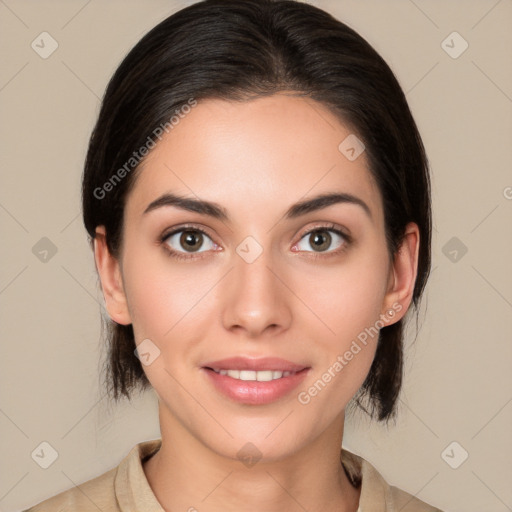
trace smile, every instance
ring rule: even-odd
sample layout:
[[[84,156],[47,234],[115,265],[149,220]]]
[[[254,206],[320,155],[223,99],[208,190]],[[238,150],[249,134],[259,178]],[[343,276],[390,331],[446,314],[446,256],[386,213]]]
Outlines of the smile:
[[[245,369],[229,369],[212,366],[202,368],[203,374],[216,391],[225,397],[240,404],[253,405],[265,405],[287,397],[304,381],[311,368],[292,370],[281,370],[267,369],[263,370]]]
[[[230,377],[234,379],[245,381],[251,381],[266,382],[283,378],[294,374],[297,372],[273,370],[266,370],[256,371],[248,370],[218,369],[212,368],[213,371],[221,375]]]

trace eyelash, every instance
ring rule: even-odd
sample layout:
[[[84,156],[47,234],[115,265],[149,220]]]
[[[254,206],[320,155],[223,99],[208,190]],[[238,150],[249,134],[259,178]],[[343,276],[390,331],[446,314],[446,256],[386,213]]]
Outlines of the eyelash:
[[[333,251],[323,252],[305,251],[312,254],[308,258],[318,259],[319,258],[323,259],[337,256],[344,252],[353,242],[352,237],[333,224],[326,225],[318,225],[301,234],[297,243],[298,243],[306,236],[318,231],[331,231],[338,235],[344,239],[343,243],[341,247]],[[160,238],[160,244],[164,246],[164,250],[168,256],[176,260],[185,261],[195,259],[199,259],[203,257],[202,255],[194,255],[194,253],[183,253],[172,249],[165,243],[171,236],[184,231],[191,231],[198,232],[212,239],[207,231],[194,225],[184,225],[169,232],[165,232]]]

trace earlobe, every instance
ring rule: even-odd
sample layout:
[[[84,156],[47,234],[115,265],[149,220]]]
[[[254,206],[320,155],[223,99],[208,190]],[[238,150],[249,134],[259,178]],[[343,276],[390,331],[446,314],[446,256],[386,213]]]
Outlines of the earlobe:
[[[411,304],[417,275],[419,247],[419,229],[416,223],[409,223],[406,227],[402,243],[393,260],[388,281],[388,287],[383,304],[383,309],[382,314],[390,317],[389,325],[398,321],[404,317]],[[386,315],[390,310],[394,311],[393,315]]]
[[[120,268],[119,261],[111,255],[106,243],[106,231],[104,226],[97,226],[93,245],[96,268],[100,278],[106,309],[111,319],[118,324],[127,325],[132,323],[128,309],[126,297],[124,290]]]

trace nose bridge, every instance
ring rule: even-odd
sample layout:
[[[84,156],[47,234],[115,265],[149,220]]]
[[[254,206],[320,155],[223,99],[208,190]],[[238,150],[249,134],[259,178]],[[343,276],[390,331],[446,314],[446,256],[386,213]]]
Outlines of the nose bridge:
[[[230,284],[227,288],[224,304],[224,324],[227,329],[240,328],[245,330],[253,336],[260,334],[270,326],[274,329],[288,327],[291,317],[291,313],[286,298],[286,288],[275,275],[274,264],[272,252],[268,247],[264,248],[249,237],[237,247],[236,253],[233,253],[233,270],[230,274]]]

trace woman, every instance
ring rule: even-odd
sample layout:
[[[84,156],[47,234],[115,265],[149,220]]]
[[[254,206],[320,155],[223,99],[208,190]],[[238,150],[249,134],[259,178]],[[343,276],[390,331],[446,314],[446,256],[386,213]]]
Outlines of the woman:
[[[31,511],[99,509],[105,511],[327,510],[349,512],[433,511],[440,510],[387,483],[370,463],[341,447],[345,413],[354,404],[384,423],[394,417],[402,380],[402,333],[405,314],[418,306],[430,269],[430,189],[426,154],[401,88],[386,63],[358,34],[320,9],[294,1],[246,0],[205,0],[173,14],[148,33],[125,58],[109,83],[90,143],[83,178],[83,211],[110,320],[108,334],[108,389],[114,400],[151,386],[158,394],[161,439],[138,443],[115,469],[32,507]]]

